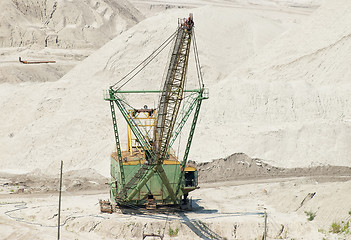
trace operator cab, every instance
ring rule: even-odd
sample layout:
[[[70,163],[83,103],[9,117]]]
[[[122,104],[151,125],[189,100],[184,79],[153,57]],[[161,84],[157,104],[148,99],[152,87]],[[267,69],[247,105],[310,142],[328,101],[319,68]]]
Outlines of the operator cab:
[[[185,188],[197,188],[198,184],[198,172],[195,167],[189,166],[188,165],[185,169],[184,173],[185,175]]]

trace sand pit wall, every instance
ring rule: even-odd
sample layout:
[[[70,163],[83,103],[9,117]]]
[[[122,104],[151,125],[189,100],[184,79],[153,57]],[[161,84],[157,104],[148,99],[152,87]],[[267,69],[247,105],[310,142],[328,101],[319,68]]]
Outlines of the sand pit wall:
[[[120,33],[143,19],[145,17],[126,0],[116,2],[103,0],[93,1],[71,1],[41,0],[37,1],[31,0],[5,0],[0,3],[0,8],[3,13],[0,18],[2,23],[0,27],[1,31],[0,38],[0,47],[26,47],[31,46],[40,47],[63,48],[89,48],[96,49]]]

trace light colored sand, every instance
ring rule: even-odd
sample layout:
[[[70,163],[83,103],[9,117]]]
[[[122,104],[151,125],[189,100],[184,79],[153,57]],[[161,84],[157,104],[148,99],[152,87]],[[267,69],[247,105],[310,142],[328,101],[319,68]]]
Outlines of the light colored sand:
[[[345,0],[328,1],[307,20],[308,16],[322,1],[194,1],[173,1],[174,6],[196,7],[211,4],[191,11],[195,14],[197,39],[206,83],[211,88],[210,99],[204,102],[191,154],[191,159],[205,161],[229,155],[235,152],[244,152],[253,157],[260,157],[278,166],[300,166],[324,164],[350,165],[350,130],[349,67],[350,3]],[[94,32],[91,36],[85,25],[96,26],[111,26],[110,9],[125,13],[123,9],[105,5],[108,1],[99,1],[102,6],[84,4],[77,9],[76,1],[59,1],[60,13],[49,25],[52,31],[60,31],[60,19],[66,7],[70,6],[69,15],[78,16],[76,29],[68,16],[62,30],[62,47],[83,48],[79,50],[46,49],[33,45],[48,32],[37,29],[43,22],[40,7],[28,8],[27,15],[14,9],[11,1],[1,1],[1,20],[11,27],[1,24],[0,39],[7,47],[25,44],[24,48],[2,48],[0,54],[0,172],[24,172],[34,170],[27,180],[35,179],[43,173],[57,177],[59,161],[64,160],[65,170],[92,168],[107,176],[109,172],[108,156],[113,149],[113,137],[108,104],[102,100],[102,91],[121,77],[159,45],[175,28],[176,18],[186,16],[190,9],[172,9],[162,13],[167,1],[138,1],[137,6],[149,16],[157,15],[143,21],[114,39],[77,65],[84,58],[91,53],[91,44],[104,44]],[[191,194],[195,204],[195,212],[176,215],[108,215],[99,213],[98,199],[109,199],[108,190],[103,190],[99,193],[78,191],[91,171],[73,173],[73,180],[64,186],[62,239],[140,239],[143,233],[165,233],[166,239],[260,239],[263,231],[262,211],[268,212],[268,239],[351,239],[350,235],[329,233],[332,222],[350,221],[350,181],[346,182],[339,176],[325,177],[322,182],[317,177],[203,184],[200,189]],[[6,174],[1,176],[0,197],[0,239],[50,239],[56,237],[57,211],[57,193],[47,193],[57,186],[57,179],[43,179],[30,189],[38,194],[8,194],[18,186],[6,185]],[[168,51],[127,88],[159,88]],[[26,57],[55,56],[61,65],[55,67],[45,66],[37,68],[18,65],[17,58],[19,53]],[[117,23],[116,29],[125,30],[130,17]],[[317,213],[314,221],[308,221],[305,211]],[[169,228],[180,230],[177,237],[169,237]],[[142,108],[145,103],[131,98],[134,104]],[[92,9],[93,15],[81,14],[80,10]],[[6,18],[12,14],[18,17],[12,21]],[[157,6],[156,10],[147,10],[146,6]],[[72,70],[59,80],[60,76],[74,66]],[[189,79],[194,78],[194,72],[189,71]],[[97,180],[88,183],[93,187],[97,184]],[[10,30],[16,25],[20,26],[16,31]],[[305,197],[315,193],[313,198]]]
[[[344,22],[351,18],[351,13],[348,6],[351,2],[339,0],[327,3],[317,10],[308,21],[275,39],[263,48],[252,58],[231,74],[227,78],[211,89],[212,94],[219,97],[212,97],[204,107],[203,115],[208,116],[203,124],[199,126],[197,139],[208,146],[216,144],[220,146],[212,150],[213,156],[227,155],[231,152],[244,152],[253,157],[258,157],[271,161],[274,165],[291,167],[323,164],[346,165],[350,166],[351,129],[350,94],[350,69],[344,64],[350,60],[350,25]],[[216,136],[223,128],[228,129],[218,142],[217,138],[209,138],[205,136]],[[199,153],[201,148],[195,145],[193,151]]]
[[[297,179],[286,179],[279,182],[247,183],[243,185],[237,185],[233,182],[227,183],[223,182],[213,186],[202,185],[200,189],[191,194],[194,202],[194,211],[184,213],[124,215],[117,213],[111,215],[99,213],[98,199],[107,199],[109,194],[92,194],[81,192],[64,192],[62,206],[62,222],[61,235],[63,239],[140,239],[143,233],[165,233],[165,239],[211,239],[211,235],[215,239],[261,239],[264,229],[264,219],[261,214],[266,210],[268,215],[268,239],[320,239],[324,237],[328,239],[350,239],[350,235],[336,234],[329,233],[332,223],[350,220],[348,212],[351,208],[350,190],[351,182],[334,182],[318,183],[315,179],[301,178]],[[25,239],[36,236],[36,239],[46,239],[56,237],[57,215],[57,194],[21,195],[0,195],[0,228],[2,235],[2,239]],[[316,216],[313,221],[308,221],[305,211],[315,212]],[[169,237],[169,228],[174,230],[178,229],[177,237]],[[306,200],[300,208],[301,203],[309,193],[316,193],[312,199]]]
[[[134,5],[138,6],[142,5],[147,6],[151,9],[158,6],[164,6],[169,8],[172,7],[197,7],[207,5],[226,7],[240,8],[244,6],[245,8],[250,7],[255,8],[258,4],[261,9],[262,6],[269,7],[273,7],[286,6],[294,8],[311,8],[320,6],[323,0],[297,0],[299,1],[291,0],[241,0],[227,1],[205,0],[177,0],[173,1],[155,0],[130,0]]]
[[[28,46],[43,47],[74,48],[96,48],[96,46],[100,46],[110,40],[115,36],[144,18],[142,14],[137,10],[126,0],[120,0],[117,2],[104,0],[90,1],[73,1],[65,0],[61,1],[51,0],[3,0],[0,4],[1,13],[0,18],[2,23],[0,26],[0,47],[24,47]]]
[[[61,79],[55,82],[12,84],[2,84],[0,90],[0,104],[4,113],[11,113],[0,116],[0,131],[4,134],[0,136],[1,160],[0,165],[5,169],[13,169],[19,166],[29,171],[38,168],[53,171],[57,168],[60,160],[64,160],[66,169],[95,168],[101,173],[107,176],[109,172],[108,156],[113,149],[113,135],[108,104],[101,99],[103,91],[147,56],[157,47],[176,29],[178,17],[187,16],[189,10],[176,10],[147,19],[119,36],[91,55]],[[241,63],[254,54],[272,39],[280,34],[292,25],[295,18],[300,18],[300,15],[295,15],[278,13],[275,15],[269,10],[264,18],[263,13],[257,14],[247,11],[214,7],[203,7],[193,11],[197,20],[196,31],[205,80],[210,87],[222,79]],[[163,56],[127,87],[131,88],[159,89],[161,85],[161,77],[165,68],[168,52],[164,52]],[[196,136],[193,147],[198,153],[191,156],[192,160],[209,161],[214,153],[207,153],[196,149],[196,145],[200,146],[202,140],[198,141]],[[194,82],[195,76],[193,59],[189,70],[189,78]],[[209,114],[204,111],[198,124],[203,126]],[[137,108],[146,105],[153,106],[154,102],[149,103],[138,101]],[[125,128],[121,125],[121,139],[125,142]],[[218,99],[218,93],[211,91],[211,98]],[[233,34],[232,38],[223,37],[229,33]],[[285,22],[280,22],[276,19],[283,18]],[[205,103],[203,109],[210,108]],[[192,87],[189,80],[188,88]],[[201,152],[205,155],[196,155]]]
[[[55,1],[51,0],[47,1],[42,0],[38,1],[29,0],[25,1],[21,0],[3,0],[0,4],[1,13],[0,18],[0,66],[0,84],[5,82],[12,83],[32,81],[38,82],[55,81],[59,79],[77,64],[96,50],[122,32],[133,26],[145,17],[127,1],[123,0],[117,2],[111,1]],[[19,56],[24,60],[47,60],[56,61],[56,64],[45,64],[25,66],[18,62]]]
[[[191,159],[205,161],[226,156],[236,152],[244,152],[253,157],[259,157],[279,166],[300,166],[324,164],[350,165],[350,89],[348,68],[350,4],[347,0],[328,1],[307,20],[309,13],[313,12],[320,1],[259,1],[230,1],[193,1],[172,1],[177,6],[196,7],[208,4],[213,5],[193,10],[195,17],[197,39],[206,82],[210,89],[210,100],[204,102],[191,154]],[[11,12],[19,16],[11,27],[0,33],[5,36],[16,23],[20,28],[13,33],[24,42],[31,48],[1,48],[0,77],[0,166],[1,170],[0,203],[0,231],[2,239],[56,239],[57,209],[57,193],[45,193],[54,190],[58,179],[42,179],[31,190],[34,194],[8,194],[18,186],[4,184],[9,181],[2,172],[24,172],[34,170],[27,180],[32,180],[44,173],[57,177],[59,161],[64,160],[65,170],[91,168],[107,176],[109,172],[108,156],[113,149],[113,137],[108,104],[102,100],[102,91],[121,77],[159,45],[175,28],[176,18],[186,16],[190,9],[172,9],[162,14],[166,1],[139,1],[137,6],[150,17],[114,39],[77,65],[84,58],[91,53],[85,43],[100,43],[95,36],[79,30],[76,45],[70,43],[77,30],[69,23],[62,29],[63,47],[83,47],[79,50],[45,49],[32,45],[33,40],[42,38],[45,31],[40,31],[33,25],[40,26],[37,8],[29,8],[33,22],[28,26],[23,24],[28,16],[15,11],[10,1],[1,1],[0,8],[8,11],[0,17],[10,23],[6,18]],[[165,239],[261,239],[263,227],[262,211],[268,212],[268,239],[351,239],[350,235],[329,233],[332,222],[350,221],[351,201],[350,197],[351,181],[345,182],[340,176],[263,180],[202,184],[201,188],[191,194],[196,211],[184,214],[128,215],[99,213],[98,199],[109,199],[108,190],[81,192],[86,177],[91,176],[93,171],[72,172],[72,181],[64,185],[62,239],[140,239],[143,233],[165,233]],[[127,88],[159,88],[167,57],[168,51],[132,84]],[[17,58],[19,53],[26,57],[55,56],[61,65],[56,67],[44,66],[37,68],[18,65]],[[97,8],[93,4],[94,19],[98,22],[107,7]],[[89,24],[84,16],[72,9],[79,17],[78,26]],[[308,221],[305,211],[317,213],[314,221]],[[70,6],[78,1],[59,1],[59,7]],[[176,237],[169,237],[169,228],[179,231]],[[130,98],[136,106],[142,107],[144,102]],[[145,6],[157,5],[157,10],[148,11]],[[55,30],[61,23],[56,19],[51,27]],[[96,180],[88,182],[92,188],[100,182]],[[188,79],[193,79],[195,73],[190,70]],[[60,79],[61,75],[74,66],[72,70]],[[27,77],[23,80],[21,76],[33,75],[34,80]],[[127,26],[123,21],[117,30]],[[8,34],[2,41],[9,43]],[[122,138],[125,127],[121,124]],[[305,198],[314,193],[314,198]]]

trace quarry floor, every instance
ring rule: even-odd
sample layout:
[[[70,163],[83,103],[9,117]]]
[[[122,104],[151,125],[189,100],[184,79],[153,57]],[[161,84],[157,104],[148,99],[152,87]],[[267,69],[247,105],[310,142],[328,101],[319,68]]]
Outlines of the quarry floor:
[[[334,234],[329,232],[333,222],[348,221],[351,217],[348,213],[351,209],[351,197],[349,193],[351,188],[351,176],[342,176],[338,175],[326,176],[295,177],[275,178],[269,177],[258,179],[250,177],[246,179],[205,183],[200,183],[200,189],[191,193],[193,204],[193,211],[172,211],[155,213],[148,211],[106,214],[99,211],[98,199],[109,199],[108,187],[105,183],[108,179],[97,177],[91,180],[80,178],[76,178],[74,174],[68,174],[63,185],[61,221],[61,239],[142,239],[143,234],[154,234],[163,235],[165,239],[261,239],[264,231],[264,213],[267,212],[267,239],[351,239],[350,234]],[[2,174],[0,178],[0,225],[1,239],[56,239],[57,235],[58,209],[58,178],[40,178],[28,176],[22,177]],[[307,212],[316,213],[312,221],[308,220]],[[145,239],[160,239],[156,237],[149,237]]]

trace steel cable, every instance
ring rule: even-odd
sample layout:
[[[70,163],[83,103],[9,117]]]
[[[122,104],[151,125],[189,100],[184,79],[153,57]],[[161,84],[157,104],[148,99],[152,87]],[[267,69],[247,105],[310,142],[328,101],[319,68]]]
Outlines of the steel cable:
[[[133,74],[128,80],[119,87],[116,89],[118,90],[122,88],[124,86],[132,79],[138,74],[157,56],[163,51],[165,47],[169,45],[169,43],[171,43],[175,37],[178,30],[178,29],[166,40],[155,50],[144,60],[127,74],[124,77],[114,84],[110,86],[110,88],[114,88],[116,85],[120,83],[124,80],[130,75]],[[142,66],[135,74],[134,72],[141,66]]]
[[[197,47],[196,38],[194,28],[193,31],[193,45],[195,60],[196,65],[197,73],[199,83],[200,87],[199,85],[200,88],[204,86],[202,73],[201,70],[200,60],[199,59]]]

